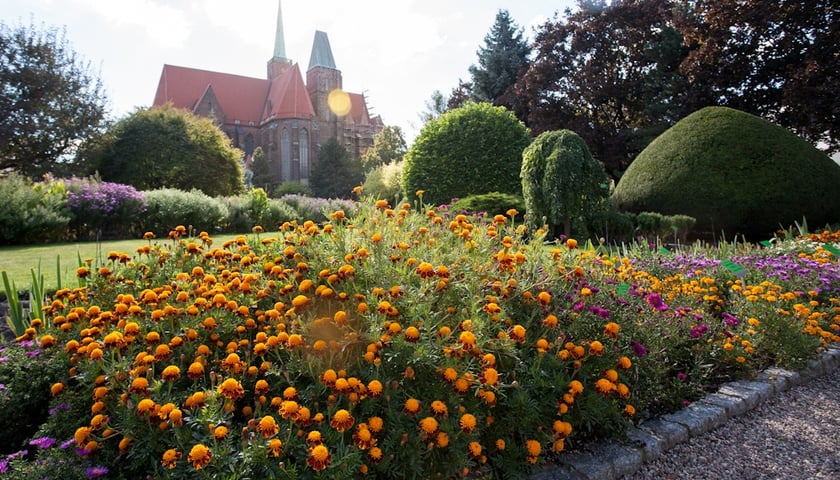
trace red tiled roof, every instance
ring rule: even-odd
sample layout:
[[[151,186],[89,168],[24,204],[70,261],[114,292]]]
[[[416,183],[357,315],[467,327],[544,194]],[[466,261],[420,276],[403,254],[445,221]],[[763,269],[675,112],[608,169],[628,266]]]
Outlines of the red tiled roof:
[[[314,117],[314,110],[300,71],[298,64],[294,64],[272,80],[270,84],[267,98],[262,116],[263,120],[274,118],[304,118],[308,119]]]
[[[259,124],[268,88],[268,80],[170,65],[164,65],[153,104],[157,106],[170,102],[177,108],[184,108],[192,111],[210,85],[224,111],[227,124],[239,119],[241,123],[253,122]]]
[[[366,125],[370,123],[370,120],[364,95],[355,93],[348,93],[351,101],[351,108],[350,115],[352,120],[357,124]]]

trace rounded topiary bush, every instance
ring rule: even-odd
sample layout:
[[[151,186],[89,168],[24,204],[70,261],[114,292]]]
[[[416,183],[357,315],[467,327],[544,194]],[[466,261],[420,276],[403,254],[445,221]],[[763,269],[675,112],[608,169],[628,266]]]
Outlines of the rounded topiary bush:
[[[462,107],[451,110],[437,118],[427,122],[405,157],[402,180],[404,193],[413,201],[418,190],[424,190],[423,201],[437,205],[449,203],[452,198],[463,198],[470,195],[497,192],[521,195],[520,171],[523,151],[531,141],[527,127],[513,113],[501,106],[494,106],[488,103],[469,103]]]
[[[812,145],[785,129],[753,115],[725,107],[709,107],[700,110],[681,120],[651,143],[634,161],[620,180],[612,198],[614,206],[620,210],[636,212],[653,211],[665,214],[685,214],[696,218],[695,233],[708,235],[743,235],[751,239],[764,238],[805,218],[810,225],[821,225],[837,221],[840,215],[840,167]]]

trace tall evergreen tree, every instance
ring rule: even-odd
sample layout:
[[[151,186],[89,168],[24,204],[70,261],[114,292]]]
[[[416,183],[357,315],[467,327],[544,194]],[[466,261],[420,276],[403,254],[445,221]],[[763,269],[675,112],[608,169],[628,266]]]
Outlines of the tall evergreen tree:
[[[512,103],[508,93],[509,89],[515,84],[518,78],[528,67],[531,50],[523,36],[523,29],[517,26],[510,16],[508,10],[500,10],[496,16],[495,22],[490,31],[484,38],[485,44],[477,50],[478,64],[470,66],[469,71],[472,77],[472,96],[473,100],[490,102],[496,105],[502,105],[510,108]]]
[[[330,138],[321,146],[318,156],[318,162],[314,167],[309,179],[312,190],[316,196],[324,198],[350,198],[354,187],[361,185],[364,179],[361,161],[352,158],[349,152],[334,138]]]

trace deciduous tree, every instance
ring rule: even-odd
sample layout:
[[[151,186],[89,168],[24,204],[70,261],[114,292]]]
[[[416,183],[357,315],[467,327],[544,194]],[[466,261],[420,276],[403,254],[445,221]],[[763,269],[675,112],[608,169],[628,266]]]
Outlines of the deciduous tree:
[[[73,171],[72,154],[79,143],[100,134],[105,124],[107,99],[99,76],[92,72],[89,64],[79,57],[66,39],[64,31],[53,27],[20,26],[12,27],[0,23],[0,169],[15,171],[34,179],[50,171],[62,175],[81,172]]]
[[[364,167],[368,171],[379,166],[395,162],[400,162],[407,150],[407,145],[401,128],[397,126],[385,126],[374,138],[374,143],[362,156],[361,160]]]

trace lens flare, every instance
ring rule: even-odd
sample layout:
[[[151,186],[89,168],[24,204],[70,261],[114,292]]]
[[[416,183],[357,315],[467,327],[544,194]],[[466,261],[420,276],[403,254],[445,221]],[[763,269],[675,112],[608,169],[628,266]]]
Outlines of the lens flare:
[[[351,100],[348,93],[340,89],[333,89],[328,96],[328,105],[332,112],[339,116],[344,116],[351,112]]]

